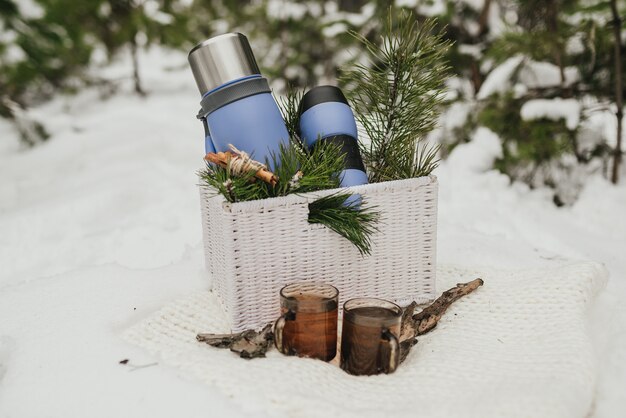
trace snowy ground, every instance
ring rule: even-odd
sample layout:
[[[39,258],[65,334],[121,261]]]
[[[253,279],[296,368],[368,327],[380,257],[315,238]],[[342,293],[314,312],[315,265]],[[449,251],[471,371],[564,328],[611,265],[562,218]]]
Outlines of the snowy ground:
[[[32,112],[44,121],[53,135],[47,143],[30,150],[20,150],[15,130],[0,119],[0,417],[53,416],[204,416],[208,413],[247,417],[250,411],[161,365],[151,365],[156,359],[120,340],[120,332],[172,300],[208,285],[203,268],[199,208],[195,172],[202,159],[202,128],[195,118],[198,96],[183,55],[155,51],[142,57],[144,82],[151,94],[145,99],[132,95],[124,84],[119,95],[101,102],[97,91],[86,91],[75,97],[60,97]],[[487,168],[499,151],[498,141],[489,131],[478,131],[473,143],[459,146],[436,173],[440,177],[439,262],[512,267],[548,265],[572,259],[604,261],[611,273],[609,285],[590,317],[600,373],[594,417],[619,417],[626,411],[623,389],[626,385],[626,260],[626,220],[622,211],[626,204],[626,186],[614,187],[599,178],[591,179],[574,207],[556,209],[548,191],[509,185],[507,178]],[[131,73],[122,63],[106,70],[107,77],[118,78]],[[118,364],[128,358],[129,365]]]

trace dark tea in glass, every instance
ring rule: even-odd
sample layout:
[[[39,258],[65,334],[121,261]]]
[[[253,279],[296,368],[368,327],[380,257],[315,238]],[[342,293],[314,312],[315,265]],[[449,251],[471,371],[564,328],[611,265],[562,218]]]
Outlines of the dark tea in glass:
[[[340,365],[343,370],[354,375],[371,375],[383,373],[392,373],[397,367],[399,359],[399,346],[398,337],[400,333],[402,310],[398,305],[381,299],[369,298],[358,298],[349,300],[344,305]]]
[[[275,323],[275,345],[280,352],[287,355],[294,355],[319,359],[325,361],[330,361],[335,357],[337,345],[338,289],[330,285],[317,283],[295,283],[285,286],[280,292],[281,316]]]

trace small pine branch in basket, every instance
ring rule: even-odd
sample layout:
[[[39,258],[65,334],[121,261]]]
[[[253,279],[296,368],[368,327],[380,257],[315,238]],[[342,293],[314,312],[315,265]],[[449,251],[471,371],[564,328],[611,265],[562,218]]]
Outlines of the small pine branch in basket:
[[[322,142],[311,151],[306,150],[299,144],[299,140],[293,139],[289,145],[281,145],[277,156],[272,156],[276,174],[280,180],[276,186],[264,185],[267,189],[267,197],[284,196],[291,193],[302,193],[340,187],[339,174],[343,168],[344,157],[339,146],[335,144]]]
[[[233,176],[230,172],[230,167],[223,167],[211,164],[207,162],[204,170],[201,170],[198,174],[203,186],[208,186],[218,194],[223,195],[226,200],[230,202],[236,202],[263,199],[266,195],[263,189],[259,188],[254,176],[254,171],[242,176]]]
[[[321,142],[311,151],[298,144],[299,140],[293,139],[290,144],[281,146],[277,155],[272,156],[278,182],[274,185],[256,179],[254,171],[237,176],[232,174],[229,166],[223,167],[207,163],[205,169],[198,173],[202,184],[213,189],[216,194],[221,194],[229,202],[239,202],[283,196],[293,193],[304,193],[340,187],[339,174],[343,168],[344,156],[339,146],[332,143]],[[365,206],[344,205],[345,200],[354,195],[347,192],[321,198],[310,204],[309,222],[323,224],[352,242],[362,254],[370,254],[370,236],[376,230],[375,225],[378,220],[378,213]]]
[[[370,141],[361,143],[361,153],[369,174],[370,182],[377,182],[417,177],[430,174],[438,164],[438,147],[423,142],[425,135],[435,127],[443,105],[445,93],[445,82],[450,70],[445,57],[451,42],[444,40],[442,31],[435,31],[435,20],[417,21],[413,13],[404,9],[400,11],[390,8],[380,40],[377,44],[356,32],[351,33],[365,48],[371,59],[371,65],[355,64],[342,70],[341,82],[345,84],[347,94],[355,110],[356,116]]]
[[[372,207],[366,207],[362,201],[360,205],[350,204],[345,204],[346,200],[353,196],[349,193],[337,193],[323,197],[309,204],[309,215],[308,219],[309,223],[320,223],[344,237],[354,244],[362,255],[370,255],[371,245],[370,237],[377,229],[376,224],[378,223],[380,216],[379,212],[374,211]]]
[[[343,155],[340,149],[336,144],[328,143],[321,143],[311,151],[306,151],[293,141],[288,145],[281,145],[277,154],[271,157],[276,168],[274,174],[280,179],[275,186],[255,179],[254,171],[241,175],[233,175],[229,166],[223,167],[207,163],[205,169],[198,173],[202,182],[221,194],[230,202],[239,202],[284,196],[293,193],[303,193],[340,187],[339,174],[343,167]]]

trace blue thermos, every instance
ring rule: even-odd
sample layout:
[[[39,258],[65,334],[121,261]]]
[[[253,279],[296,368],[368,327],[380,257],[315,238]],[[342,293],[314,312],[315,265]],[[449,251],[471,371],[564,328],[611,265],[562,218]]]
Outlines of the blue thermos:
[[[262,162],[268,161],[272,169],[272,155],[278,155],[280,143],[288,144],[289,136],[281,114],[273,97],[267,80],[262,77],[247,39],[242,33],[227,33],[207,40],[195,46],[190,52],[188,58],[196,83],[202,96],[201,109],[197,116],[203,123],[205,130],[205,152],[229,151],[229,144],[252,155],[255,160]]]
[[[346,187],[367,184],[368,179],[359,149],[356,121],[347,100],[339,88],[332,86],[319,86],[312,89],[305,94],[300,102],[299,111],[300,118],[299,129],[300,137],[309,148],[313,148],[318,143],[325,141],[338,144],[345,156],[344,168],[340,175],[341,186]]]

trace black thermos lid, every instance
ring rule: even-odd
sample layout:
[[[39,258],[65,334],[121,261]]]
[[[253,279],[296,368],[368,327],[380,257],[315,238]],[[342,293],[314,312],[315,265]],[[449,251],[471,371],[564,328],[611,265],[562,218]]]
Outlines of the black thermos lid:
[[[333,86],[328,85],[324,86],[317,86],[307,92],[303,97],[300,103],[299,110],[299,115],[301,115],[313,106],[323,103],[330,102],[340,102],[349,105],[347,100],[340,88]]]

